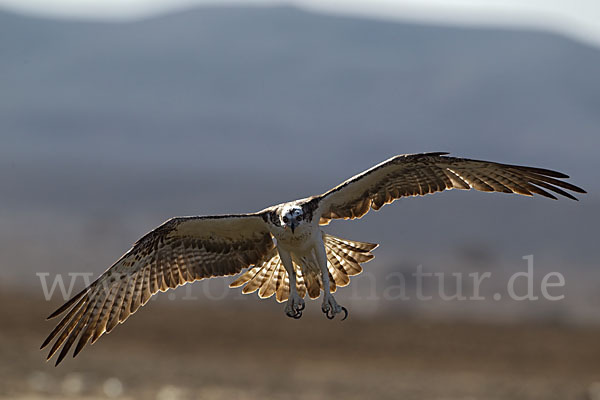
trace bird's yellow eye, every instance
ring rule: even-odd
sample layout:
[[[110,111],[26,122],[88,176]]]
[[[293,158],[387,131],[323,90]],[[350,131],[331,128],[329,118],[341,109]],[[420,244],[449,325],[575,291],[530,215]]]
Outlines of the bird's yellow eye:
[[[297,220],[298,222],[301,221],[302,217],[301,219],[301,216],[297,216],[296,218],[296,222]]]
[[[288,218],[287,217],[283,217],[283,222],[286,223],[288,222]]]

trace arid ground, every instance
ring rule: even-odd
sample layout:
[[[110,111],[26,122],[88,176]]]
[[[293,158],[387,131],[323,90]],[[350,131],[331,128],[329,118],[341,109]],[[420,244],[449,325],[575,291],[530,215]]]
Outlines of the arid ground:
[[[332,398],[355,399],[375,398],[384,399],[600,399],[600,328],[547,325],[498,325],[467,322],[434,322],[398,317],[364,319],[352,314],[345,322],[326,320],[318,308],[318,302],[311,302],[301,320],[290,320],[276,304],[260,302],[261,307],[244,304],[238,309],[231,303],[151,302],[124,324],[85,350],[74,360],[70,356],[58,367],[44,361],[46,352],[37,350],[54,323],[43,320],[56,304],[33,299],[28,295],[3,291],[1,295],[0,320],[0,398],[22,399],[49,398],[83,399],[100,398],[189,399],[327,399]]]

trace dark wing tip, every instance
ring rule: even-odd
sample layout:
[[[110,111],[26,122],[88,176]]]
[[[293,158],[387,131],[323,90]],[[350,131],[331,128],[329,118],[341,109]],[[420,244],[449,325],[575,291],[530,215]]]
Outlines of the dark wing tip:
[[[561,191],[561,193],[559,193],[566,197],[570,199],[575,201],[579,201],[579,199],[567,192]]]
[[[93,285],[95,282],[85,288],[52,313],[45,319],[48,320],[55,318],[64,312],[68,309],[86,294]]]
[[[555,178],[566,179],[570,178],[570,176],[561,172],[556,171],[547,169],[534,167],[530,167],[529,169],[536,173],[543,175],[550,176]]]
[[[47,345],[51,342],[52,336],[48,336],[44,341],[40,347],[40,350],[44,349]],[[48,360],[50,357],[47,358],[47,359]]]
[[[570,178],[569,175],[564,174],[564,173],[553,170],[543,168],[517,165],[504,164],[505,166],[528,172],[537,174],[556,178],[565,179]]]
[[[530,183],[537,189],[535,193],[557,200],[557,197],[540,188],[542,187],[560,195],[575,201],[580,201],[576,197],[569,193],[564,190],[560,189],[557,184],[553,185],[543,181],[535,180],[535,179]],[[565,182],[560,181],[560,186],[570,185]],[[569,187],[570,191],[571,190],[578,187],[573,186],[573,188]]]
[[[582,188],[578,187],[579,186],[572,185],[572,189],[571,190],[575,191],[575,192],[583,194],[587,194],[587,191]]]
[[[560,172],[541,168],[517,166],[516,169],[522,172],[529,178],[533,178],[532,183],[538,186],[541,186],[570,199],[578,201],[578,199],[572,195],[560,189],[560,187],[577,193],[586,194],[587,192],[582,188],[560,179],[568,179],[569,176]]]
[[[64,312],[66,310],[62,307],[56,310],[51,314],[46,317],[46,320],[50,320],[58,316]]]
[[[67,353],[65,352],[61,352],[58,357],[55,363],[55,367],[57,367],[64,358],[65,357]]]
[[[539,191],[535,193],[538,194],[539,194],[547,198],[554,200],[558,200],[558,198],[552,194],[548,192],[538,188]]]

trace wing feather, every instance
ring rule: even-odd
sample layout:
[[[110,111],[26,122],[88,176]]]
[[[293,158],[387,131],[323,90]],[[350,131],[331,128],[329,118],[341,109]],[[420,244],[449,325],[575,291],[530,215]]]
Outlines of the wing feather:
[[[59,364],[79,337],[73,356],[77,355],[89,341],[93,343],[125,320],[149,300],[153,294],[200,279],[235,274],[252,265],[260,265],[265,257],[273,252],[275,246],[262,214],[205,217],[182,217],[169,220],[136,242],[132,248],[95,281],[50,315],[49,319],[68,312],[52,331],[43,343],[42,349],[54,341],[48,356],[48,360],[63,346],[55,363]]]
[[[289,296],[290,289],[289,284],[289,277],[284,268],[280,266],[278,269],[278,274],[276,288],[276,301],[281,303],[287,300]],[[281,261],[278,262],[281,263]]]
[[[74,356],[80,352],[90,339],[92,335],[95,330],[97,322],[97,305],[99,301],[97,300],[93,302],[92,311],[90,315],[90,320],[86,326],[82,333],[79,341],[74,351]]]
[[[51,332],[42,344],[41,349],[47,346],[56,336],[73,318],[73,317],[79,310],[84,303],[85,302],[79,302],[75,304],[75,305],[63,318]],[[49,353],[54,354],[54,350]]]
[[[565,181],[568,176],[559,172],[540,168],[503,164],[485,161],[450,157],[441,152],[435,153],[412,154],[396,156],[364,172],[353,177],[325,193],[314,197],[318,202],[317,212],[320,218],[320,224],[327,224],[333,219],[349,219],[360,218],[371,209],[376,210],[402,197],[419,196],[451,189],[474,189],[478,191],[512,193],[530,196],[535,194],[556,199],[549,191],[576,200],[574,196],[562,189],[580,193],[587,193],[583,189]]]
[[[69,332],[63,347],[57,358],[56,365],[67,355],[68,351],[85,325],[89,319],[91,315],[86,311],[90,308],[90,304],[88,304],[85,310],[82,314],[80,319],[76,321],[72,321],[72,325],[74,325],[70,334]]]

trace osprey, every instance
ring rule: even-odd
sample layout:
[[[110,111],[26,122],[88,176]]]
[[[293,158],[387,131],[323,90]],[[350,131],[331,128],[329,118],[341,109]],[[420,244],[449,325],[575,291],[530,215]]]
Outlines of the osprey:
[[[566,189],[578,193],[586,193],[583,189],[561,180],[569,176],[552,170],[451,157],[440,152],[396,156],[351,178],[323,194],[272,206],[255,213],[231,215],[177,217],[170,219],[141,238],[101,276],[48,317],[53,318],[69,310],[42,344],[42,349],[55,339],[47,358],[49,359],[63,346],[55,365],[59,364],[79,336],[73,355],[77,355],[90,340],[93,344],[102,334],[110,332],[118,323],[122,323],[148,301],[153,294],[201,279],[238,274],[245,268],[250,268],[229,286],[234,287],[244,286],[243,293],[258,291],[259,298],[275,297],[278,302],[286,301],[285,314],[296,319],[302,316],[305,294],[315,300],[323,290],[322,310],[330,320],[343,311],[345,320],[348,314],[346,309],[337,303],[332,294],[337,288],[348,285],[351,277],[363,271],[361,265],[375,257],[370,253],[378,245],[333,237],[320,230],[333,219],[353,219],[362,217],[371,209],[378,210],[384,205],[402,197],[419,196],[451,189],[475,189],[479,191],[513,193],[530,196],[534,194],[556,199],[552,192],[576,200]]]

